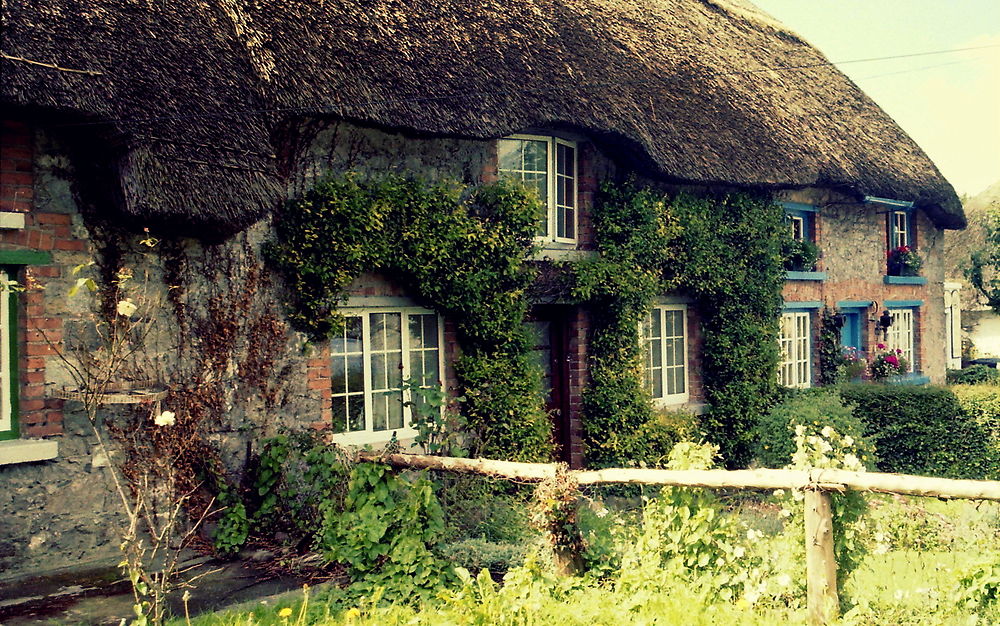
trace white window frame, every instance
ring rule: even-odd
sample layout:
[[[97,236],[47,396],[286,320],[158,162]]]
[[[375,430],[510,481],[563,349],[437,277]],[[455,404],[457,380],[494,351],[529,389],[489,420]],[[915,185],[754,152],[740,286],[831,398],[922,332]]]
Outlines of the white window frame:
[[[793,310],[795,311],[784,311],[781,316],[779,331],[779,340],[780,356],[778,372],[778,383],[788,388],[808,388],[812,386],[812,356],[811,352],[812,336],[812,317],[810,311]],[[788,327],[793,331],[790,336],[784,332]],[[804,330],[804,335],[798,331]]]
[[[410,378],[409,315],[435,315],[437,326],[438,354],[438,369],[443,387],[445,374],[444,363],[444,326],[442,317],[433,310],[417,307],[365,307],[363,308],[346,308],[342,310],[345,317],[361,317],[363,342],[362,353],[363,368],[365,429],[360,431],[333,433],[331,440],[340,445],[357,446],[387,442],[395,432],[396,439],[402,441],[412,439],[419,433],[411,425],[412,416],[410,407],[405,405],[412,400],[409,393],[404,389],[402,398],[403,404],[403,427],[381,431],[373,431],[373,418],[372,349],[370,343],[371,314],[401,314],[401,341],[402,381]]]
[[[577,142],[568,140],[553,136],[526,134],[515,134],[503,138],[498,141],[510,140],[533,141],[545,142],[547,146],[547,197],[541,199],[546,205],[547,235],[536,236],[536,240],[545,243],[551,242],[569,244],[577,244],[579,235],[578,227],[579,219],[579,196],[578,192],[579,180],[579,150]],[[559,145],[571,148],[573,152],[573,172],[572,205],[573,215],[572,226],[574,237],[570,238],[557,236],[558,214],[560,206],[557,202],[558,195],[557,184],[561,175],[557,171],[557,149]],[[501,176],[506,170],[502,170],[497,162],[498,172]]]
[[[903,351],[901,355],[908,362],[907,374],[915,371],[915,361],[914,357],[916,333],[916,317],[914,308],[891,308],[887,310],[892,318],[892,324],[887,330],[885,343],[888,349],[893,350],[899,349]]]
[[[808,239],[806,231],[806,223],[805,218],[799,215],[788,215],[790,222],[791,238],[797,241],[805,241]]]
[[[909,246],[910,242],[909,213],[905,211],[893,211],[891,215],[892,223],[892,229],[891,233],[892,239],[892,244],[891,249],[895,249],[904,246]]]
[[[643,358],[643,368],[644,384],[656,406],[666,406],[686,403],[690,397],[689,333],[687,314],[688,308],[686,304],[656,304],[647,312],[645,320],[640,324],[639,333]],[[652,365],[648,359],[650,337],[646,334],[645,329],[653,310],[661,310],[659,336],[661,340],[660,355],[660,369],[665,371],[667,358],[666,349],[665,316],[661,313],[681,311],[682,333],[680,337],[682,341],[684,391],[680,393],[666,394],[666,378],[663,379],[663,396],[653,396],[652,381],[650,375]],[[679,366],[675,365],[670,367],[675,369]],[[677,334],[670,337],[676,338]]]
[[[12,377],[12,368],[16,365],[12,362],[11,355],[12,341],[17,330],[11,323],[11,300],[13,296],[11,290],[9,273],[4,269],[0,269],[0,435],[4,435],[3,439],[16,438],[13,407],[13,395],[17,377]]]

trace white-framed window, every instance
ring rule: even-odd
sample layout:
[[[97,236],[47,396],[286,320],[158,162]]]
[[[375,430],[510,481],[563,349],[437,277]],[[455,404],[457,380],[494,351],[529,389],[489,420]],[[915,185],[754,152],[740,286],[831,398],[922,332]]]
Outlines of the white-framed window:
[[[641,347],[643,351],[643,369],[645,385],[654,401],[663,404],[685,403],[689,398],[686,305],[657,305],[651,308],[641,323]]]
[[[804,241],[806,238],[806,225],[804,216],[798,215],[788,215],[789,224],[792,238],[797,241]]]
[[[424,387],[440,386],[443,375],[443,333],[440,317],[433,311],[417,308],[347,309],[345,328],[341,334],[332,338],[330,343],[332,400],[334,441],[343,444],[362,444],[388,440],[394,432],[399,440],[416,435],[410,424],[410,409],[403,404],[408,401],[403,386],[404,380],[410,380]]]
[[[546,215],[539,215],[539,225],[536,235],[540,240],[564,243],[577,243],[577,188],[578,180],[577,147],[575,142],[549,136],[516,134],[498,141],[498,170],[501,176],[509,176],[522,181],[528,188],[535,189],[546,209]]]
[[[905,211],[895,211],[891,213],[891,250],[903,246],[910,246],[910,232],[909,213]]]
[[[10,287],[10,278],[8,272],[4,269],[0,269],[0,440],[18,438],[17,422],[14,407],[17,378],[16,364],[12,354],[12,349],[16,344],[16,336],[17,328],[15,315],[16,309],[16,294]]]
[[[810,352],[811,338],[811,317],[809,312],[805,311],[786,312],[781,315],[779,336],[780,358],[778,373],[778,383],[786,387],[805,388],[811,386],[811,356]]]
[[[892,319],[892,323],[887,330],[886,345],[890,350],[900,350],[902,356],[908,364],[908,372],[915,372],[914,351],[915,339],[914,310],[910,308],[902,308],[898,309],[888,309]]]

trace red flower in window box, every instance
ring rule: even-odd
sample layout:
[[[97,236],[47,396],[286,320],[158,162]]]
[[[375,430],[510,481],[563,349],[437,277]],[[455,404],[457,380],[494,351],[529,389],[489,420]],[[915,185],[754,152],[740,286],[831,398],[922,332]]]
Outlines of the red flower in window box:
[[[922,259],[916,251],[908,246],[900,246],[889,251],[887,257],[888,274],[895,276],[918,276],[922,265]]]

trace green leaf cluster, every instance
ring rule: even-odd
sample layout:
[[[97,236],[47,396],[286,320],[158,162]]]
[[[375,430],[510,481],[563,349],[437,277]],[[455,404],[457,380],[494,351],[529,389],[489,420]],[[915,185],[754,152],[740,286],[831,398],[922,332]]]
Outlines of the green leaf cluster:
[[[681,229],[668,209],[666,198],[655,190],[641,188],[630,182],[622,185],[604,184],[593,214],[595,236],[599,257],[575,263],[571,296],[586,303],[591,311],[592,337],[590,345],[590,386],[584,391],[583,432],[589,466],[612,466],[647,460],[651,453],[647,440],[641,436],[643,427],[654,419],[648,393],[643,384],[638,333],[641,320],[657,297],[676,284],[664,279],[663,268],[677,259],[676,240]]]
[[[590,465],[609,466],[641,461],[655,463],[663,454],[650,448],[642,430],[654,417],[643,383],[637,332],[641,320],[657,296],[674,291],[690,296],[699,315],[703,339],[702,380],[711,412],[704,416],[700,426],[709,440],[718,443],[729,466],[745,465],[750,459],[751,432],[757,418],[772,404],[776,391],[778,313],[781,305],[784,274],[782,243],[786,236],[783,210],[767,198],[741,194],[702,196],[681,193],[673,197],[630,183],[619,185],[605,184],[594,212],[595,238],[600,257],[575,264],[573,296],[589,305],[592,312],[591,384],[584,396],[584,436]]]
[[[679,262],[666,270],[680,281],[682,290],[693,298],[700,317],[702,336],[702,377],[710,412],[703,416],[701,425],[709,441],[718,443],[727,467],[745,466],[751,458],[753,425],[773,403],[777,392],[778,322],[785,276],[781,246],[785,234],[783,209],[768,198],[746,194],[698,197],[682,193],[671,201],[670,208],[683,228],[677,243],[681,252]]]
[[[432,552],[444,534],[443,514],[430,482],[423,478],[407,480],[393,473],[388,466],[374,463],[362,463],[354,466],[343,510],[327,510],[316,545],[327,560],[346,564],[356,592],[369,594],[381,587],[390,598],[406,598],[415,595],[427,598],[449,580],[449,566]]]
[[[450,183],[432,183],[392,176],[368,180],[349,175],[324,180],[301,197],[289,202],[275,223],[275,238],[265,248],[266,256],[285,277],[289,293],[289,319],[295,329],[305,332],[313,341],[322,341],[343,327],[343,316],[336,310],[348,300],[347,286],[365,271],[380,272],[397,280],[412,293],[454,322],[463,355],[456,364],[460,395],[466,398],[460,410],[473,430],[482,436],[479,454],[521,460],[548,459],[552,449],[550,427],[542,405],[541,374],[526,356],[530,345],[522,324],[529,306],[527,291],[537,273],[528,261],[534,249],[534,233],[539,204],[537,197],[516,182],[502,181],[469,189]]]

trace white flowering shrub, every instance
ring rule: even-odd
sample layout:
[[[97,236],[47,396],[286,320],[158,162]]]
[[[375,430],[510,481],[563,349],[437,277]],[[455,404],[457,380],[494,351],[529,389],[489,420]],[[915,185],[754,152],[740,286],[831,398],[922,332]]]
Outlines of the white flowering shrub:
[[[818,434],[811,434],[803,425],[796,425],[794,432],[796,448],[788,469],[806,470],[818,468],[827,468],[863,472],[867,470],[860,457],[857,442],[852,436],[839,434],[833,427],[824,426]],[[860,563],[867,551],[864,535],[864,521],[863,516],[867,509],[867,500],[861,492],[850,490],[842,494],[832,493],[831,504],[833,520],[834,550],[837,563],[838,588],[843,590],[845,580]],[[804,493],[799,490],[779,490],[774,493],[782,505],[782,515],[785,519],[785,529],[782,538],[793,550],[788,563],[798,572],[805,572],[804,526]],[[799,577],[799,585],[804,592],[804,578]],[[842,592],[841,600],[844,604],[846,600]]]

